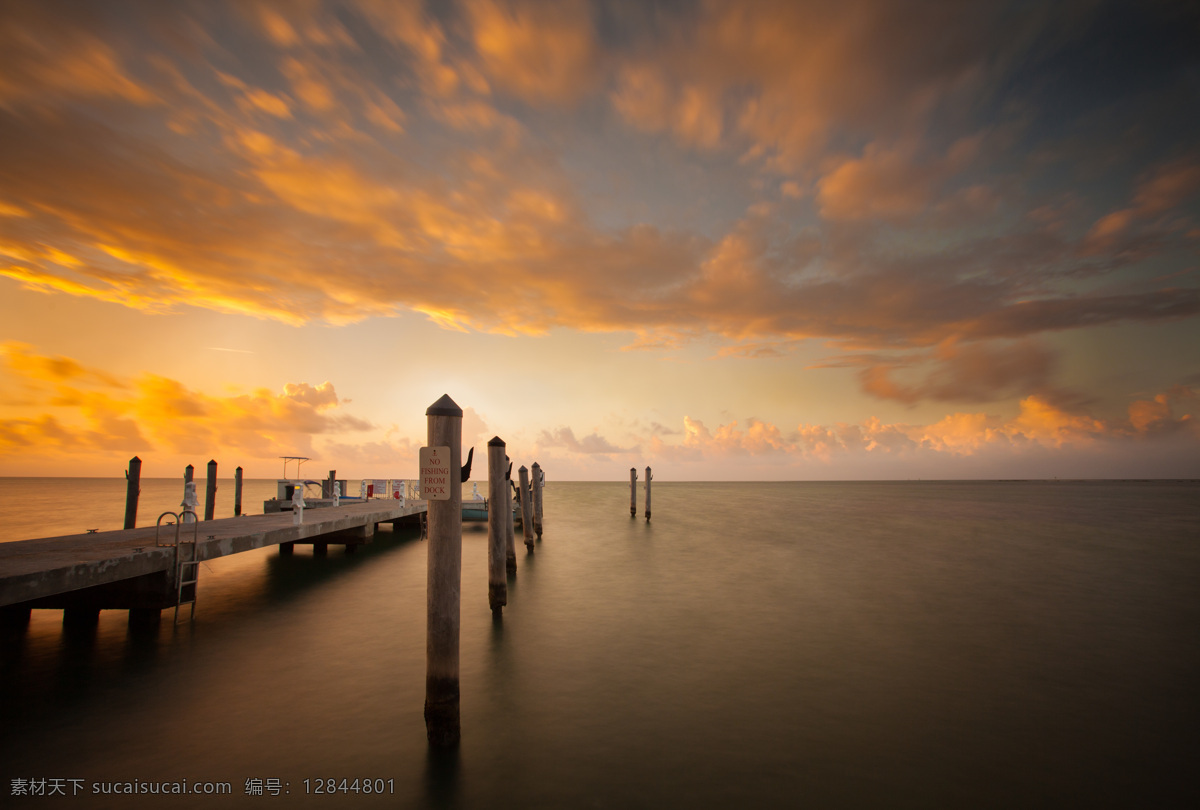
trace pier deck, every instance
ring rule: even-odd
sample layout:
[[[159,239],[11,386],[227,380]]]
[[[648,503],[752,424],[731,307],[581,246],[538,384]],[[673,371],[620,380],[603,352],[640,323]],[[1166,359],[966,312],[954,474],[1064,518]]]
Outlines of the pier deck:
[[[176,561],[174,547],[155,547],[156,527],[147,527],[0,543],[0,607],[15,605],[50,608],[71,606],[89,592],[94,598],[84,600],[103,608],[151,607],[160,600],[161,588],[113,587],[117,583],[164,579],[171,574]],[[426,511],[425,501],[410,501],[401,507],[397,501],[381,500],[304,511],[304,522],[297,527],[290,512],[236,517],[198,522],[197,557],[203,561],[267,546],[299,543],[355,545],[370,541],[378,523],[401,521]],[[163,542],[174,542],[176,527],[164,525],[160,531]],[[191,540],[192,523],[179,526],[181,539]]]

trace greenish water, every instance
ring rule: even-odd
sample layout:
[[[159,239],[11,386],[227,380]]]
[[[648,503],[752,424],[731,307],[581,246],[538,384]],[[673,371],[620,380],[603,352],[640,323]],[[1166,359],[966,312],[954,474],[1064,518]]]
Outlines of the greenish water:
[[[461,668],[463,744],[451,758],[430,757],[424,730],[425,544],[416,534],[386,533],[354,557],[251,552],[205,564],[195,624],[130,635],[123,611],[106,611],[94,633],[63,635],[60,612],[36,611],[28,629],[0,644],[0,793],[5,807],[235,807],[816,807],[1196,806],[1200,792],[1190,773],[1200,751],[1200,496],[1196,483],[1106,482],[671,483],[655,482],[652,522],[628,517],[628,484],[553,483],[545,492],[545,536],[530,557],[518,541],[519,567],[501,623],[494,623],[487,604],[486,533],[464,532]],[[230,782],[231,796],[92,796],[96,781]],[[57,800],[10,796],[14,779],[82,779],[79,795]],[[112,524],[87,514],[101,529],[119,526],[125,482],[91,480],[80,497],[115,512]],[[314,795],[315,779],[383,780],[384,794]],[[0,532],[13,524],[13,489],[29,481],[0,479]],[[278,779],[284,797],[246,795],[247,780]]]

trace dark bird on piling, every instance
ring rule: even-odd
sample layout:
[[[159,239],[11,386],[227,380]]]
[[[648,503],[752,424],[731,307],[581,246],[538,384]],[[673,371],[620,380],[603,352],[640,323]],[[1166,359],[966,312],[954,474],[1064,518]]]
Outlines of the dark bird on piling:
[[[461,469],[461,482],[464,483],[469,480],[470,476],[473,458],[473,446],[469,451],[467,462]]]

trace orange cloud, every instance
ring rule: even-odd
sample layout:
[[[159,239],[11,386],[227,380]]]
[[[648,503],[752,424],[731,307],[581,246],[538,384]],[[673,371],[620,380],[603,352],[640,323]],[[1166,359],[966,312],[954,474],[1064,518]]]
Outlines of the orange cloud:
[[[0,419],[0,454],[22,450],[30,452],[105,451],[140,452],[156,449],[184,453],[210,453],[216,448],[231,448],[261,459],[289,453],[312,453],[312,437],[366,431],[374,427],[362,419],[340,412],[342,402],[332,384],[288,383],[280,394],[261,389],[245,395],[217,397],[193,390],[176,380],[148,373],[133,381],[120,380],[68,358],[36,355],[30,347],[9,343],[0,354],[5,375],[15,384],[33,392],[21,409],[54,411],[36,416]]]
[[[597,49],[592,28],[590,7],[581,0],[537,4],[510,0],[472,0],[467,6],[475,47],[486,73],[496,85],[529,101],[563,101],[577,98],[593,84],[596,78]]]

